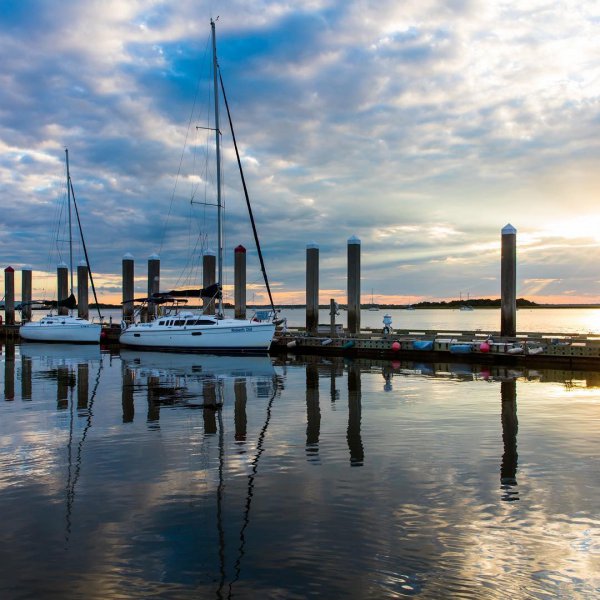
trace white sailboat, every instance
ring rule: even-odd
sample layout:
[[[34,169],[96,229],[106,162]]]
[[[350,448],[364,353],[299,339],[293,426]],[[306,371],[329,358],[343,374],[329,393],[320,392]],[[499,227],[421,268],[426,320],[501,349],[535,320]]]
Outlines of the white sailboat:
[[[371,298],[371,303],[368,309],[370,311],[379,311],[379,307],[376,303],[375,305],[373,291],[372,289]]]
[[[125,327],[120,336],[120,343],[126,346],[165,350],[194,351],[214,353],[265,353],[269,350],[276,327],[275,320],[276,314],[271,295],[247,195],[246,196],[261,265],[271,303],[272,310],[260,312],[252,319],[242,319],[225,318],[222,311],[221,284],[223,280],[223,253],[222,232],[223,226],[221,192],[219,104],[219,80],[223,91],[217,60],[215,24],[211,18],[211,33],[212,37],[215,135],[217,194],[217,284],[201,290],[173,291],[156,295],[145,300],[160,304],[171,303],[163,311],[162,315],[147,323],[138,322]],[[215,316],[191,311],[180,311],[177,299],[183,297],[201,297],[214,299],[216,303]],[[234,134],[231,127],[233,139],[245,193],[246,188]],[[223,92],[223,97],[231,125],[231,120],[226,98]]]
[[[22,324],[19,329],[19,334],[22,340],[38,342],[86,343],[99,344],[101,333],[101,323],[93,323],[86,319],[69,314],[65,315],[51,313],[36,321],[32,321]],[[73,203],[77,217],[88,270],[91,278],[91,271],[83,238],[69,170],[68,149],[65,148],[67,176],[67,189],[69,228],[70,280],[70,297],[54,302],[43,302],[53,308],[63,307],[72,310],[77,306],[73,290],[73,260],[71,214],[71,204]]]

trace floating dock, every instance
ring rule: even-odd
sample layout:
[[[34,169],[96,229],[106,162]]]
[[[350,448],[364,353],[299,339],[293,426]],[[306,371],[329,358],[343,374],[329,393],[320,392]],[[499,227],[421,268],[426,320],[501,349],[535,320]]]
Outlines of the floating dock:
[[[358,335],[350,334],[337,326],[333,335],[324,333],[324,326],[319,326],[318,334],[310,334],[303,328],[290,328],[285,331],[277,331],[270,351],[272,355],[287,354],[335,356],[392,360],[397,359],[431,362],[447,361],[487,364],[518,365],[535,364],[541,366],[569,368],[580,367],[600,370],[600,334],[531,333],[520,333],[513,337],[505,337],[496,332],[441,330],[397,330],[383,335],[380,330],[365,329]],[[103,327],[100,343],[104,345],[119,346],[120,325]],[[1,325],[0,330],[0,339],[19,339],[18,325]]]
[[[271,348],[271,353],[309,354],[363,358],[418,360],[426,362],[453,361],[518,365],[535,363],[541,365],[568,367],[583,366],[600,370],[600,335],[587,334],[521,333],[514,337],[503,337],[495,332],[440,330],[433,331],[397,330],[390,334],[384,334],[376,330],[362,330],[360,335],[346,335],[338,330],[331,336],[324,334],[310,335],[301,329],[290,329],[284,333],[278,332]]]

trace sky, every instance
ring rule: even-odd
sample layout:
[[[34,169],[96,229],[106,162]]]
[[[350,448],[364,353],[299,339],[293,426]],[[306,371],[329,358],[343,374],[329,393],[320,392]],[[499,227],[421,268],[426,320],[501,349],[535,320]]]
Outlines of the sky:
[[[4,266],[33,268],[34,295],[54,295],[56,263],[65,260],[64,201],[66,194],[65,147],[69,150],[70,171],[95,283],[102,302],[121,301],[121,261],[126,252],[134,255],[137,293],[145,294],[148,257],[157,253],[161,260],[161,290],[195,283],[203,251],[216,249],[214,137],[209,95],[210,19],[216,19],[218,56],[267,271],[276,303],[305,303],[306,245],[319,245],[321,303],[347,300],[347,241],[354,235],[361,241],[361,286],[363,302],[398,303],[500,296],[500,230],[510,222],[517,230],[517,295],[541,303],[596,303],[600,301],[600,30],[600,5],[596,2],[437,0],[271,0],[240,1],[80,0],[0,0],[0,255]],[[233,249],[240,244],[248,249],[248,302],[262,302],[266,297],[222,104],[225,299],[231,299]],[[75,246],[76,262],[83,258],[80,243]],[[14,278],[20,295],[20,273]]]

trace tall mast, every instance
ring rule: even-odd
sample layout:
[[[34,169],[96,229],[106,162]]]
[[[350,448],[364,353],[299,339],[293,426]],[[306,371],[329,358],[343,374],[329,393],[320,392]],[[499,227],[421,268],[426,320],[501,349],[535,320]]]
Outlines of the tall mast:
[[[222,211],[221,188],[221,173],[220,140],[219,105],[218,80],[218,67],[216,47],[216,38],[215,23],[211,18],[213,61],[213,71],[214,101],[215,123],[216,163],[217,187],[217,284],[222,287],[223,275],[223,234]],[[217,296],[217,314],[221,313],[222,308],[220,299]]]
[[[66,159],[67,179],[68,203],[68,213],[69,235],[70,276],[70,291],[72,295],[74,293],[73,272],[73,258],[72,235],[72,228],[71,205],[71,184],[69,166],[68,150],[69,149],[65,148]]]

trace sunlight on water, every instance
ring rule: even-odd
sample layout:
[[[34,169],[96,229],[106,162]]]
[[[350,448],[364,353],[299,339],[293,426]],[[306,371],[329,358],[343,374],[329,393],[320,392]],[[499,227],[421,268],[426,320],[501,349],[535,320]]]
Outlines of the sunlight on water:
[[[1,349],[0,490],[5,552],[0,568],[1,598],[196,598],[200,597],[383,598],[419,596],[429,598],[593,598],[600,591],[600,482],[598,478],[600,403],[600,374],[486,366],[316,359],[235,358],[125,351],[112,355],[96,348],[29,344]]]

